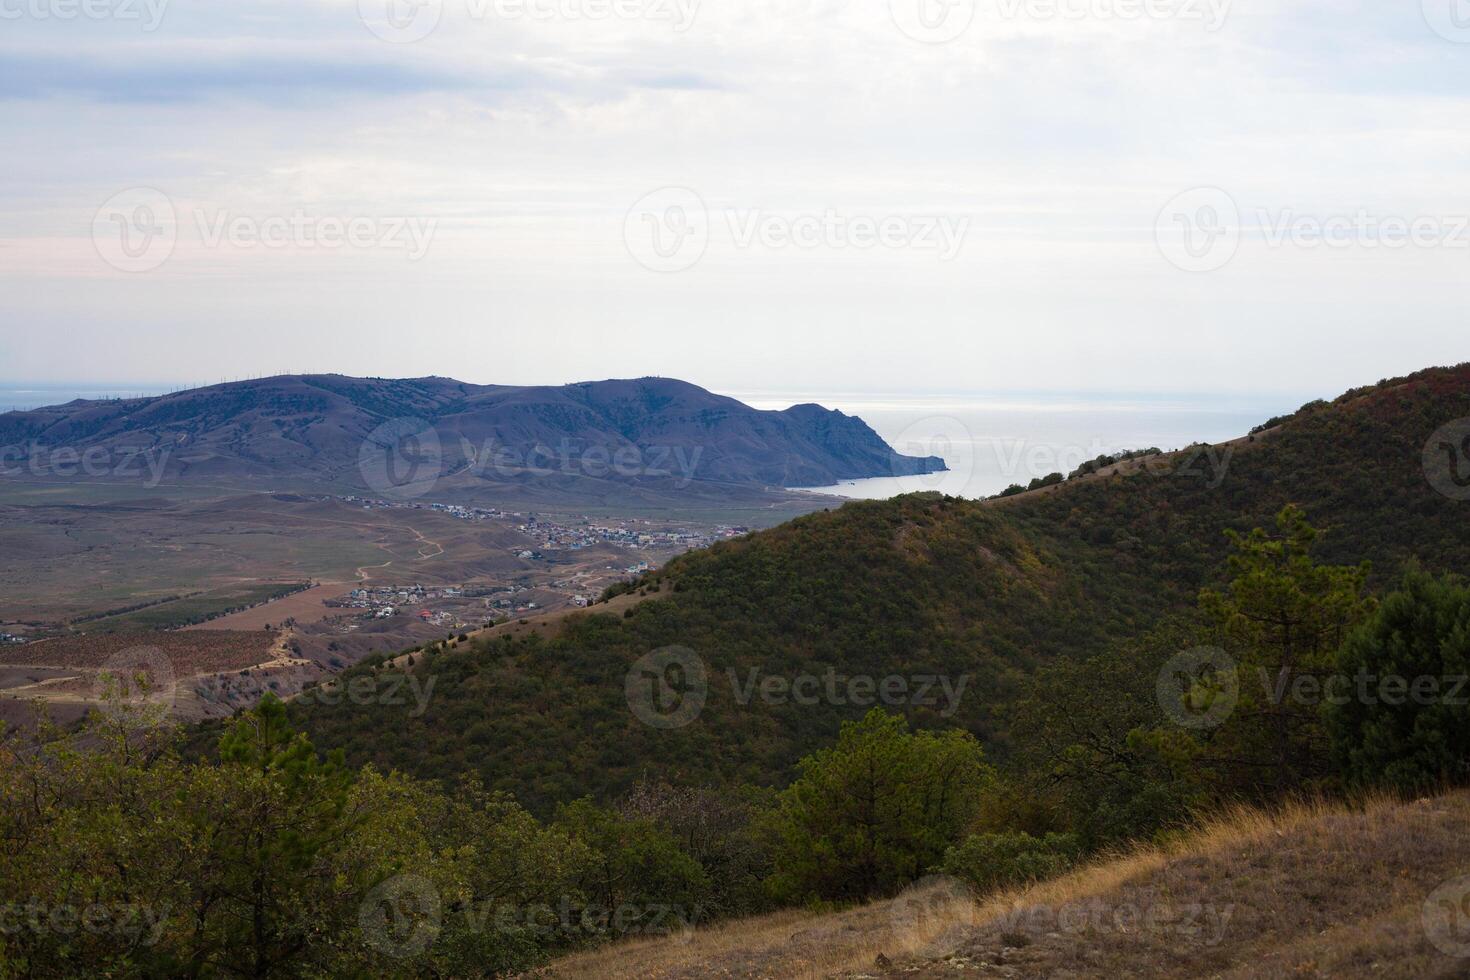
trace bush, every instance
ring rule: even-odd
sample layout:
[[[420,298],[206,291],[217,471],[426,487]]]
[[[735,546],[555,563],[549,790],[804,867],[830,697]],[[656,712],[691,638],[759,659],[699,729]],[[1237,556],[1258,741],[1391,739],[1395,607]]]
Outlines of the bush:
[[[1039,838],[1022,832],[972,834],[960,844],[947,850],[940,869],[943,873],[961,879],[982,894],[1007,887],[1055,877],[1069,870],[1081,856],[1081,845],[1076,835],[1051,833]]]
[[[768,884],[777,900],[853,901],[892,893],[915,880],[936,863],[974,817],[982,794],[994,779],[984,762],[980,745],[970,733],[952,729],[939,734],[923,731],[910,733],[904,719],[874,707],[861,722],[843,723],[837,745],[805,757],[799,765],[802,776],[781,795],[778,811],[772,818],[775,872]]]
[[[1386,597],[1377,611],[1348,638],[1339,651],[1337,688],[1328,685],[1327,720],[1336,757],[1348,781],[1358,785],[1382,785],[1413,793],[1466,780],[1470,748],[1470,710],[1466,709],[1470,671],[1470,587],[1456,577],[1437,578],[1415,568],[1406,572],[1398,590]]]

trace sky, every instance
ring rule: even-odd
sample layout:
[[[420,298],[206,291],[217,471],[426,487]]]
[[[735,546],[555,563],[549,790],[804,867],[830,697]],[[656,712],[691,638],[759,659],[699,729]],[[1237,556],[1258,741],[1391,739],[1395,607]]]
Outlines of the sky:
[[[1322,394],[1470,356],[1463,313],[1470,276],[1470,1],[1452,0],[248,0],[0,0],[0,382],[183,385],[286,372],[455,377],[478,383],[549,384],[610,377],[673,375],[719,390]]]

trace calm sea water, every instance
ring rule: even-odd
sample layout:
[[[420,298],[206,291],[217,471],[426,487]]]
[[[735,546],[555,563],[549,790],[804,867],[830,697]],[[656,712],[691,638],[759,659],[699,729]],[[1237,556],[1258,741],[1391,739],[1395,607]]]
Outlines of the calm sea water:
[[[170,389],[163,387],[142,387],[131,385],[98,385],[0,384],[0,411],[23,410],[62,404],[77,399],[133,398],[160,394]]]
[[[1310,397],[1274,396],[1155,397],[1034,394],[1006,396],[927,395],[923,396],[752,391],[731,394],[758,408],[777,409],[804,402],[815,402],[860,417],[903,455],[937,455],[947,460],[949,472],[909,477],[878,477],[811,489],[859,499],[885,498],[908,492],[935,490],[956,496],[983,497],[1058,471],[1065,473],[1102,454],[1153,447],[1167,451],[1198,442],[1216,443],[1236,438],[1272,416],[1295,410]]]

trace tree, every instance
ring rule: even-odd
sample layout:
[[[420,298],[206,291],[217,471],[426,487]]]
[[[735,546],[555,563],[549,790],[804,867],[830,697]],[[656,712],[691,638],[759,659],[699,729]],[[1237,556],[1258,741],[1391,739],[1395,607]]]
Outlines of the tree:
[[[1338,654],[1339,690],[1328,702],[1328,721],[1335,756],[1349,781],[1359,785],[1384,785],[1415,793],[1451,784],[1464,784],[1470,775],[1470,603],[1470,589],[1463,580],[1452,577],[1437,578],[1414,567],[1405,572],[1397,590],[1387,596],[1374,614],[1350,635]]]
[[[775,896],[785,899],[857,900],[892,893],[924,874],[941,860],[946,847],[957,841],[978,808],[979,799],[992,778],[978,742],[967,731],[910,732],[904,719],[875,708],[860,721],[843,723],[836,746],[810,754],[799,762],[800,777],[782,794],[773,823],[776,871],[769,882]]]
[[[1083,660],[1062,659],[1040,670],[1006,713],[1017,748],[1013,761],[1013,800],[1003,812],[983,820],[977,829],[1002,831],[1018,827],[1038,836],[1060,829],[1076,834],[1088,851],[1134,839],[1145,839],[1188,822],[1193,809],[1207,800],[1213,773],[1202,758],[1206,746],[1167,717],[1157,695],[1157,678],[1172,655],[1199,644],[1199,625],[1189,620],[1170,620],[1135,641],[1121,642],[1102,654]]]
[[[358,818],[347,806],[353,775],[342,767],[339,754],[322,761],[305,736],[290,729],[284,705],[269,693],[256,708],[240,716],[220,738],[219,768],[198,770],[199,782],[190,812],[209,873],[190,895],[191,912],[209,934],[198,950],[218,969],[225,965],[248,976],[269,976],[304,955],[322,924],[317,913],[332,902],[330,881],[321,858],[348,835]]]
[[[1237,789],[1267,798],[1329,775],[1327,740],[1321,721],[1321,697],[1301,697],[1301,690],[1319,691],[1333,668],[1337,651],[1349,631],[1374,608],[1365,591],[1370,565],[1336,566],[1316,563],[1311,556],[1320,534],[1300,508],[1288,504],[1276,517],[1277,536],[1258,527],[1246,535],[1227,531],[1235,550],[1228,560],[1230,583],[1223,591],[1202,590],[1200,609],[1215,623],[1215,639],[1237,663],[1239,671],[1239,703],[1225,724],[1209,735],[1210,755],[1225,769],[1234,769]]]
[[[588,905],[584,916],[611,929],[627,932],[648,928],[665,929],[680,920],[690,922],[701,917],[710,884],[698,862],[681,850],[676,839],[647,819],[626,817],[582,799],[559,808],[554,826],[589,852],[589,859],[574,878]]]

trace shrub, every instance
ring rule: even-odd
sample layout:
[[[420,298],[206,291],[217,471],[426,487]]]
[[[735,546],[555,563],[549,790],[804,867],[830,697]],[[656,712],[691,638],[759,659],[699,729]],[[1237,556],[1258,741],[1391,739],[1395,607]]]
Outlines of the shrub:
[[[1456,577],[1437,578],[1412,567],[1371,617],[1347,638],[1339,653],[1337,688],[1329,687],[1326,712],[1334,750],[1345,777],[1357,785],[1383,785],[1412,793],[1466,780],[1470,751],[1470,712],[1465,705],[1470,693],[1465,678],[1470,675],[1470,587]]]
[[[1081,856],[1081,844],[1074,834],[1049,833],[1039,838],[1023,832],[972,834],[960,844],[949,848],[940,867],[942,872],[962,880],[983,894],[1010,886],[1056,877],[1071,868]]]

